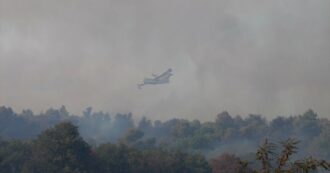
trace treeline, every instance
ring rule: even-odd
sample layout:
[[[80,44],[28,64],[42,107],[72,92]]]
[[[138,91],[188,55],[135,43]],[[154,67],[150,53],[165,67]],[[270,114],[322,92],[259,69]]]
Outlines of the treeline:
[[[227,154],[223,154],[209,161],[207,161],[203,155],[197,154],[191,154],[177,150],[172,150],[161,148],[149,148],[139,149],[128,146],[122,143],[116,144],[106,143],[93,147],[83,140],[78,131],[78,127],[69,122],[62,122],[54,127],[43,131],[36,139],[27,141],[12,140],[8,141],[0,140],[0,172],[7,173],[146,173],[229,173],[260,173],[305,172],[316,171],[320,169],[326,170],[330,170],[330,164],[324,160],[319,160],[311,158],[289,162],[292,154],[296,153],[298,141],[290,139],[282,143],[283,148],[280,155],[275,154],[275,146],[266,140],[259,148],[256,153],[256,160],[260,161],[261,165],[256,167],[250,165],[234,155]],[[279,166],[271,166],[274,163]]]
[[[301,158],[309,155],[319,158],[326,159],[330,159],[330,120],[323,118],[319,118],[317,114],[312,110],[308,110],[303,115],[289,116],[280,116],[268,121],[262,115],[249,115],[244,117],[238,116],[232,116],[227,112],[223,112],[217,115],[214,121],[206,122],[201,122],[198,120],[172,119],[164,122],[157,120],[153,122],[144,117],[135,123],[131,114],[121,114],[111,115],[102,111],[98,112],[94,112],[90,107],[83,111],[83,115],[79,116],[70,114],[63,105],[60,109],[50,109],[45,112],[36,115],[30,110],[24,110],[20,113],[15,113],[10,107],[0,107],[0,137],[6,140],[15,139],[27,140],[36,138],[42,131],[64,121],[69,121],[79,127],[79,131],[82,137],[92,146],[97,146],[101,144],[110,142],[115,143],[119,142],[133,148],[142,149],[162,148],[172,150],[179,150],[190,153],[201,153],[208,158],[215,157],[222,153],[227,152],[235,154],[244,159],[250,160],[262,140],[267,138],[273,141],[282,141],[289,138],[295,138],[300,140],[298,147],[305,149],[294,157]]]
[[[95,173],[141,173],[145,172],[152,173],[207,173],[212,171],[208,163],[202,155],[189,154],[178,151],[172,151],[160,149],[139,150],[127,146],[123,144],[114,144],[106,143],[93,148],[83,140],[83,138],[79,135],[78,128],[69,122],[64,122],[44,131],[34,140],[22,142],[17,140],[5,141],[0,141],[0,172],[3,173]]]

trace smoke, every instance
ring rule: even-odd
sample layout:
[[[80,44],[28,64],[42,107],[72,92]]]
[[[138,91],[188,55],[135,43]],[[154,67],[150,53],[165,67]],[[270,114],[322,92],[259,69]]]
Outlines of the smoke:
[[[326,0],[261,1],[215,0],[207,1],[189,0],[176,1],[146,0],[137,1],[129,0],[122,1],[114,0],[47,1],[37,0],[23,1],[17,0],[0,0],[0,105],[7,105],[19,109],[30,108],[40,111],[65,104],[72,113],[79,114],[85,107],[92,106],[98,110],[113,112],[132,112],[138,116],[147,116],[153,119],[167,119],[172,117],[195,118],[207,120],[212,119],[220,111],[227,110],[234,114],[256,113],[270,116],[296,114],[310,108],[317,110],[321,116],[328,117],[330,97],[328,90],[330,86],[330,58],[330,2]],[[137,89],[136,84],[153,73],[161,73],[170,67],[175,71],[170,84],[166,85],[145,87],[141,90]]]

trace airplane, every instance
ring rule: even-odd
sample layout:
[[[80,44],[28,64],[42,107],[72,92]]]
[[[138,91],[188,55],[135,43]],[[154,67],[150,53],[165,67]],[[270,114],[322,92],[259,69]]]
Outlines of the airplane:
[[[151,85],[162,84],[169,83],[169,78],[174,74],[170,73],[172,72],[172,70],[170,67],[169,69],[160,75],[157,75],[153,74],[151,75],[155,78],[146,78],[142,81],[144,82],[140,84],[138,84],[138,88],[141,89],[142,86],[150,84]]]

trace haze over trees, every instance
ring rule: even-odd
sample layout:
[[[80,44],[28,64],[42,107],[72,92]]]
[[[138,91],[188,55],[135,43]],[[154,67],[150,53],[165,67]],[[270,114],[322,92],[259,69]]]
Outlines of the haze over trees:
[[[289,168],[287,165],[296,165],[292,169],[303,169],[303,166],[311,170],[315,167],[328,167],[326,160],[330,160],[330,121],[326,119],[321,119],[313,110],[309,110],[301,115],[285,117],[277,117],[271,120],[266,120],[262,115],[232,116],[227,112],[223,112],[217,115],[214,121],[204,122],[197,120],[173,119],[162,122],[158,120],[153,122],[145,117],[134,123],[132,114],[122,114],[112,115],[102,112],[93,112],[91,107],[87,108],[81,116],[71,115],[63,105],[60,109],[50,109],[43,113],[36,115],[30,110],[25,110],[20,113],[15,113],[10,107],[0,107],[0,172],[12,173],[21,172],[27,173],[70,172],[105,172],[128,173],[132,172],[169,173],[212,172],[216,173],[227,172],[250,172],[254,170],[261,172],[271,171],[271,167],[278,170]],[[273,148],[273,143],[260,143],[266,139],[276,143],[282,141],[281,147]],[[279,153],[276,157],[266,153]],[[283,164],[276,165],[276,159]],[[289,140],[290,138],[299,140],[300,142]]]

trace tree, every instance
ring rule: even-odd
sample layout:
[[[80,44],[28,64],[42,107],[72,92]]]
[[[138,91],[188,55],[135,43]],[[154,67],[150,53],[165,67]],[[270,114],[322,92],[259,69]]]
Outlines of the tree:
[[[126,145],[122,144],[118,145],[107,143],[108,144],[103,144],[96,148],[95,151],[97,155],[101,161],[101,165],[104,172],[107,173],[130,173],[130,167],[128,158],[130,154],[131,152],[132,154],[132,149],[128,148]],[[141,156],[139,159],[141,160]]]
[[[69,122],[64,122],[57,125],[53,128],[48,129],[41,133],[38,137],[33,143],[32,149],[32,153],[31,157],[26,164],[23,169],[23,173],[56,173],[60,172],[65,173],[89,173],[97,170],[95,166],[95,160],[92,155],[90,147],[80,136],[78,132],[78,128]]]
[[[182,138],[192,136],[194,132],[194,130],[191,126],[188,120],[177,120],[174,127],[172,129],[172,135],[178,138]]]
[[[292,137],[294,131],[293,124],[293,118],[291,117],[288,118],[284,117],[277,117],[271,121],[269,127],[270,136],[274,139],[279,140],[284,140],[288,138]]]
[[[325,120],[323,120],[327,123],[325,123],[323,129],[322,127],[322,131],[319,136],[315,137],[310,143],[309,147],[308,148],[310,152],[318,157],[320,157],[324,159],[330,159],[330,152],[329,148],[330,144],[330,122]]]
[[[240,159],[240,158],[232,154],[225,153],[211,160],[211,164],[213,173],[245,173],[252,172],[250,168],[245,167],[243,163]]]
[[[0,141],[0,172],[7,173],[20,173],[25,162],[30,154],[30,145],[27,143],[19,141],[13,140],[15,141]]]
[[[130,113],[128,114],[116,114],[116,115],[113,122],[112,123],[112,129],[111,129],[113,134],[117,137],[117,139],[121,137],[123,135],[130,129],[134,128],[134,124],[132,118],[132,114]]]
[[[209,173],[213,172],[210,170],[212,170],[210,166],[204,156],[203,156],[199,154],[188,154],[185,159],[185,172],[188,173]]]
[[[307,173],[311,171],[316,171],[320,168],[329,171],[330,169],[330,163],[324,160],[320,160],[310,157],[300,160],[295,161],[290,163],[290,157],[297,152],[297,145],[299,141],[290,138],[285,141],[281,142],[282,150],[280,154],[276,153],[276,145],[270,142],[266,139],[263,144],[259,148],[256,154],[257,160],[261,161],[262,167],[259,171],[253,171],[259,173],[269,173],[273,172],[278,173],[284,173],[282,172],[291,173],[300,172]]]
[[[144,136],[144,132],[140,131],[142,130],[136,129],[130,129],[124,136],[124,137],[120,139],[120,143],[121,142],[128,145],[136,143],[136,142]]]
[[[295,129],[294,130],[297,135],[299,135],[300,139],[303,141],[308,141],[308,139],[310,139],[319,135],[321,131],[319,122],[317,116],[317,115],[313,110],[309,109],[304,114],[299,116],[294,119],[293,124]],[[303,140],[302,138],[303,136]]]
[[[139,121],[138,125],[138,129],[139,129],[145,132],[151,129],[152,128],[152,124],[150,120],[149,120],[145,117],[144,117]]]
[[[241,135],[246,138],[250,139],[254,141],[258,141],[267,134],[268,130],[268,126],[265,118],[263,118],[259,115],[250,114],[247,118],[246,118],[244,123],[245,125],[240,128]]]

